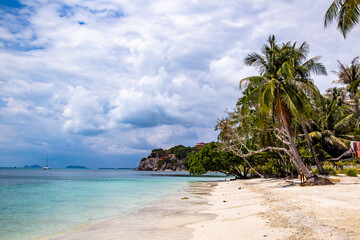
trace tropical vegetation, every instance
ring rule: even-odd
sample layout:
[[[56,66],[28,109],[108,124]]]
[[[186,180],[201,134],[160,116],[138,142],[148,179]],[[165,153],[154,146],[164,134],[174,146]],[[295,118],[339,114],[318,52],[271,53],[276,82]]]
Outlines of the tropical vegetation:
[[[338,78],[334,82],[343,86],[330,88],[321,95],[311,76],[315,74],[327,75],[326,70],[319,57],[308,58],[309,50],[309,44],[305,42],[300,44],[288,42],[280,44],[276,42],[275,36],[270,36],[267,43],[262,48],[260,53],[249,53],[244,61],[246,65],[255,67],[260,75],[243,78],[240,82],[240,88],[243,94],[238,100],[234,110],[227,113],[227,117],[219,119],[215,129],[219,131],[218,143],[213,143],[188,157],[188,170],[194,174],[201,174],[210,171],[218,171],[234,175],[239,178],[250,176],[289,176],[300,172],[310,181],[316,183],[320,181],[316,173],[324,174],[331,173],[333,168],[346,154],[352,141],[360,140],[358,97],[360,95],[359,86],[360,67],[357,56],[348,67],[338,61],[340,70],[336,73]],[[312,172],[310,166],[316,166]],[[352,169],[349,174],[354,174]]]

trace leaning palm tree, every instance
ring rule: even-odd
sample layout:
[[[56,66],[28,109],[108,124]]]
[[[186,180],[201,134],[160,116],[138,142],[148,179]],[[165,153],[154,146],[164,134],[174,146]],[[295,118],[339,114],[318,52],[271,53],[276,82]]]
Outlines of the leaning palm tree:
[[[352,61],[350,66],[349,66],[342,64],[338,59],[338,64],[339,70],[338,72],[334,71],[337,75],[339,79],[332,81],[335,83],[339,83],[347,85],[347,89],[349,93],[350,97],[350,98],[353,102],[355,111],[355,115],[357,120],[357,124],[359,127],[360,123],[359,97],[360,93],[359,91],[360,79],[360,65],[358,61],[359,57],[355,57]]]
[[[318,90],[309,77],[310,72],[317,73],[326,73],[325,67],[318,62],[319,56],[306,61],[309,46],[305,41],[300,47],[296,47],[296,43],[293,45],[289,42],[281,46],[277,45],[274,36],[270,36],[268,40],[269,45],[265,45],[262,49],[262,55],[255,53],[249,54],[245,59],[245,64],[257,67],[261,75],[246,78],[240,81],[240,87],[245,83],[253,88],[252,92],[248,96],[249,99],[257,98],[257,107],[260,113],[260,118],[266,118],[270,115],[278,122],[282,130],[286,136],[286,141],[291,151],[292,156],[292,160],[296,168],[301,170],[307,179],[315,177],[306,167],[300,156],[294,140],[293,125],[293,118],[306,118],[307,113],[311,112],[312,107],[308,97],[308,93],[318,92]]]
[[[325,75],[327,74],[324,66],[317,61],[321,58],[319,57],[315,57],[310,59],[303,63],[302,63],[306,58],[309,48],[309,44],[303,43],[298,50],[295,43],[292,47],[294,52],[293,59],[293,63],[295,71],[295,77],[298,81],[302,81],[302,79],[306,79],[311,80],[311,71],[317,74],[321,74]],[[314,119],[315,113],[314,108],[307,108],[308,112],[303,112],[301,116],[297,119],[299,122],[303,130],[305,138],[316,165],[318,169],[320,174],[326,174],[325,170],[322,166],[317,155],[314,147],[310,138],[308,128],[311,125],[309,121],[310,119]],[[311,92],[307,92],[307,95],[312,99],[316,101],[321,101],[322,98],[317,88],[313,88]]]
[[[337,23],[338,23],[337,27],[341,32],[345,39],[347,34],[354,26],[355,25],[359,23],[360,11],[360,0],[334,0],[332,4],[330,6],[325,15],[324,27],[328,27],[336,18]]]

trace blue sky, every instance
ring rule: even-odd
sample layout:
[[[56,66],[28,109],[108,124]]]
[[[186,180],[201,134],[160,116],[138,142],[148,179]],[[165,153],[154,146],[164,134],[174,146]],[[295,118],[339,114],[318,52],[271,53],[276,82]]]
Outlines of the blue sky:
[[[90,167],[133,167],[154,148],[167,148],[180,144],[191,146],[198,142],[216,140],[217,133],[213,131],[216,120],[224,115],[223,110],[232,108],[240,94],[238,84],[240,79],[256,74],[255,69],[244,66],[243,60],[247,54],[260,49],[270,34],[275,34],[279,42],[296,41],[300,42],[307,41],[310,45],[310,57],[320,55],[329,72],[329,76],[313,77],[321,92],[330,87],[335,75],[330,71],[337,70],[337,59],[348,65],[355,56],[360,55],[360,26],[356,26],[345,41],[334,25],[327,29],[323,29],[323,16],[332,1],[245,0],[239,1],[209,1],[119,0],[64,0],[60,1],[34,0],[7,1],[0,0],[0,166],[21,166],[34,163],[43,165],[47,156],[52,167],[64,167],[68,165],[84,165]]]

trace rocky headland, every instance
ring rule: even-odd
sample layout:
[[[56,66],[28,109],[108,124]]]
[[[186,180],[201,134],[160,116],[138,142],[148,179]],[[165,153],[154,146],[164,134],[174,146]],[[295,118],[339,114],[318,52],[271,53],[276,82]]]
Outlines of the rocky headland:
[[[137,170],[142,171],[184,171],[186,170],[186,166],[184,165],[185,159],[181,159],[179,160],[174,157],[171,158],[165,162],[164,160],[159,160],[162,158],[158,157],[153,157],[155,158],[147,158],[142,160],[139,165],[137,169]]]
[[[137,169],[137,170],[142,171],[187,171],[187,164],[186,158],[191,154],[197,151],[200,147],[204,145],[202,142],[199,146],[198,144],[194,147],[187,147],[180,145],[173,147],[167,150],[159,149],[154,149],[148,157],[142,159]]]

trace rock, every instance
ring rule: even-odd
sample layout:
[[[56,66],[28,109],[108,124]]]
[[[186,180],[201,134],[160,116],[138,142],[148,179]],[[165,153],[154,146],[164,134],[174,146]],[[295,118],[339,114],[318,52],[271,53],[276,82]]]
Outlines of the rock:
[[[186,159],[177,160],[179,159],[174,158],[174,157],[170,159],[170,162],[160,162],[159,163],[160,159],[159,157],[154,157],[156,158],[148,158],[141,161],[137,169],[137,170],[142,171],[185,171],[186,169],[185,165],[183,164],[185,160]]]
[[[149,158],[144,161],[141,161],[137,169],[137,170],[146,171],[153,171],[158,168],[158,164],[159,158]]]
[[[316,176],[309,178],[305,183],[304,182],[305,186],[322,185],[334,185],[334,183],[332,183],[329,179]]]

